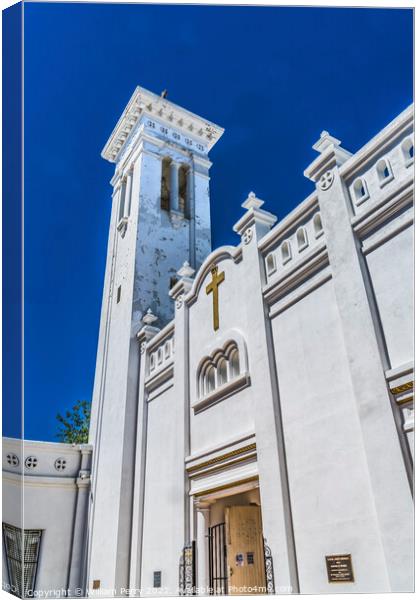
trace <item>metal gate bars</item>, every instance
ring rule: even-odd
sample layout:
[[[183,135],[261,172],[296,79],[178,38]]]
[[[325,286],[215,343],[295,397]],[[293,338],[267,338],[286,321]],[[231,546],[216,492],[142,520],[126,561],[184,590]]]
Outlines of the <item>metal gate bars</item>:
[[[225,527],[225,523],[221,523],[209,528],[208,540],[209,542],[209,576],[210,584],[209,595],[227,595],[227,573],[226,550]]]
[[[208,592],[211,595],[228,595],[228,584],[226,550],[225,523],[221,523],[209,528],[208,532],[209,564],[209,582],[210,584]],[[196,595],[197,591],[196,586],[196,545],[194,541],[184,547],[181,554],[179,565],[179,595],[184,596]],[[273,562],[271,551],[264,537],[264,561],[265,567],[266,589],[266,594],[275,594]]]
[[[179,595],[184,596],[196,595],[196,562],[195,558],[196,554],[196,548],[195,541],[193,541],[184,547],[181,554],[179,565]]]

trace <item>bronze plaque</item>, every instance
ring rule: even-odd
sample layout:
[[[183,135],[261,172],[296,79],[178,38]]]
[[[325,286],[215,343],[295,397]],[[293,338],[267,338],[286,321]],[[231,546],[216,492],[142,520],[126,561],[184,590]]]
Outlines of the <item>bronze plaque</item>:
[[[325,556],[329,583],[343,583],[354,582],[354,576],[351,558],[351,554],[344,554],[340,555],[335,555]]]

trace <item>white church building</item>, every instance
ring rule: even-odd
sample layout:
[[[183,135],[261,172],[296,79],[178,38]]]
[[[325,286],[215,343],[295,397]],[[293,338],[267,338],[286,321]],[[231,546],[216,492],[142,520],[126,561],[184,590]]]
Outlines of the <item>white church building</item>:
[[[209,153],[224,129],[138,86],[101,154],[114,165],[112,206],[89,442],[83,446],[3,439],[3,588],[18,595],[44,594],[52,589],[56,596],[130,596],[277,593],[396,592],[413,591],[413,232],[413,106],[409,107],[355,154],[343,149],[339,140],[324,131],[313,147],[317,154],[303,174],[314,183],[314,191],[280,222],[252,191],[242,204],[244,214],[233,226],[238,244],[211,250],[209,175]],[[23,549],[26,558],[24,582],[20,562]]]

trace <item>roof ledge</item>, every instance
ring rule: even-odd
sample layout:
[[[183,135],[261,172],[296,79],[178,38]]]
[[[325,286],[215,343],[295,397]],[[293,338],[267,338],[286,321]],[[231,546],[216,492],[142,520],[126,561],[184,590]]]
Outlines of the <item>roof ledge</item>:
[[[121,151],[134,128],[141,117],[146,114],[161,121],[171,127],[175,126],[189,136],[194,136],[197,140],[201,140],[210,150],[223,134],[224,129],[213,123],[169,101],[165,97],[157,95],[141,87],[137,86],[101,153],[102,158],[115,163]]]

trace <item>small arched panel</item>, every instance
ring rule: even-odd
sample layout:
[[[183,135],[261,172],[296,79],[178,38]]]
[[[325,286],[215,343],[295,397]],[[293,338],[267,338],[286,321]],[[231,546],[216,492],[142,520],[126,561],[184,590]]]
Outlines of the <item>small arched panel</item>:
[[[388,159],[382,158],[377,162],[376,166],[376,170],[379,183],[381,187],[387,184],[393,179],[393,175],[390,163]]]

